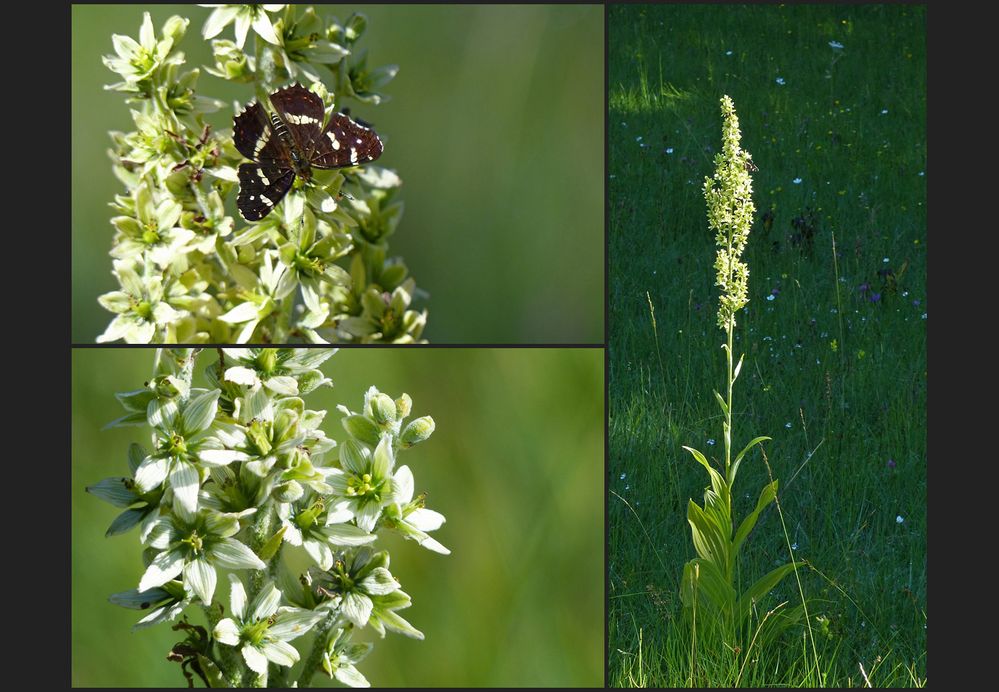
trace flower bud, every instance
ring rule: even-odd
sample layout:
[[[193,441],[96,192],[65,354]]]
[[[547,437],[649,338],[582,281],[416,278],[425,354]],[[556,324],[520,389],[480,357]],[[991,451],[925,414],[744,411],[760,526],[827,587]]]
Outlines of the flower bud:
[[[395,422],[397,411],[395,403],[389,396],[383,393],[380,393],[371,399],[372,416],[378,424],[384,425]]]
[[[412,401],[409,395],[404,392],[395,402],[397,417],[399,420],[404,419],[410,415],[412,408]]]
[[[424,416],[409,423],[403,431],[400,439],[401,443],[404,448],[409,448],[429,438],[435,430],[435,423],[431,416]]]

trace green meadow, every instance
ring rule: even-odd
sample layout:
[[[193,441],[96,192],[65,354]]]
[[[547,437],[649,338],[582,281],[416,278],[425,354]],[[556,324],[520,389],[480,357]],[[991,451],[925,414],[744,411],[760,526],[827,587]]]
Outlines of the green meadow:
[[[916,687],[927,682],[926,441],[926,11],[924,6],[786,6],[631,5],[608,8],[610,325],[608,505],[609,679],[611,686],[773,686]],[[766,509],[742,550],[741,587],[793,558],[807,564],[782,582],[763,607],[800,604],[799,586],[808,600],[808,624],[791,629],[778,644],[728,652],[697,651],[678,596],[682,565],[695,556],[685,510],[690,497],[700,502],[708,476],[681,446],[695,446],[717,462],[723,454],[721,416],[712,392],[725,387],[723,331],[716,325],[715,244],[707,225],[702,187],[721,143],[720,96],[731,96],[740,120],[743,147],[753,155],[756,216],[744,258],[750,267],[748,307],[737,316],[735,355],[746,354],[735,392],[733,447],[738,450],[758,434],[774,438],[762,447],[779,486],[779,506]],[[769,476],[762,453],[753,450],[741,467],[734,498],[736,517],[746,515]]]

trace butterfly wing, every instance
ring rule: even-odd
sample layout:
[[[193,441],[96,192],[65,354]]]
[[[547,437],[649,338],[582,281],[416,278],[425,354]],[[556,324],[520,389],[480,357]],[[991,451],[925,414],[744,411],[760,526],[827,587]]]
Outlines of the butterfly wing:
[[[315,148],[310,159],[311,166],[322,169],[331,169],[357,165],[376,160],[382,154],[383,145],[377,134],[370,128],[360,124],[343,113],[333,113],[321,136],[317,139]]]
[[[253,160],[273,162],[277,163],[287,160],[288,156],[284,145],[280,138],[275,135],[266,114],[258,102],[253,102],[241,113],[234,117],[234,129],[233,134],[235,147],[246,157]]]
[[[268,162],[259,164],[255,163],[240,164],[238,171],[240,190],[237,199],[237,207],[244,218],[248,221],[256,221],[265,217],[281,200],[292,186],[296,174],[291,170]]]
[[[269,97],[278,115],[285,124],[298,150],[308,161],[311,157],[316,142],[321,136],[325,109],[321,98],[298,83],[277,91]]]

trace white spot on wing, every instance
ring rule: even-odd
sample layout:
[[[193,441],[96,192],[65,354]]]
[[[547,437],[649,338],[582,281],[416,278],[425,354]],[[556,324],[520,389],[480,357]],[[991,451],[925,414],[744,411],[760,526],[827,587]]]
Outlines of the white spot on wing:
[[[257,141],[254,150],[254,156],[257,157],[266,145],[269,139],[270,134],[270,130],[265,130]]]
[[[327,132],[327,137],[331,140],[332,148],[335,150],[339,150],[340,144],[338,140],[333,132]]]
[[[352,164],[357,164],[358,162],[358,157],[357,150],[351,147],[350,152],[350,160]]]
[[[296,124],[319,124],[319,120],[307,115],[303,115],[285,114],[285,117],[289,123]]]

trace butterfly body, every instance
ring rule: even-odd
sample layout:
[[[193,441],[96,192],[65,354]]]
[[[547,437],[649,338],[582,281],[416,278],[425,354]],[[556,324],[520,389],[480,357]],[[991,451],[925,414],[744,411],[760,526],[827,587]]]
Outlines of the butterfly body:
[[[324,128],[325,107],[320,97],[297,83],[272,94],[270,100],[276,112],[268,114],[259,103],[253,102],[241,113],[234,118],[234,142],[238,151],[254,162],[240,165],[238,173],[240,185],[237,205],[245,220],[255,221],[264,218],[292,187],[296,176],[308,181],[312,176],[312,169],[333,169],[359,165],[377,159],[383,151],[382,141],[374,131],[342,113],[333,113]]]

